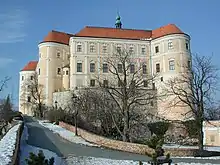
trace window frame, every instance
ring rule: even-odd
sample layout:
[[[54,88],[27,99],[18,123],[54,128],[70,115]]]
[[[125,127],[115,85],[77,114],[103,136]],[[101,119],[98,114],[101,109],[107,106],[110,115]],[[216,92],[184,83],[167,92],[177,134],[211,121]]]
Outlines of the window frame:
[[[95,64],[96,63],[92,62],[90,64],[90,73],[94,73],[95,71]],[[94,65],[94,68],[91,66]]]
[[[77,44],[76,48],[76,52],[82,52],[82,44]]]
[[[91,53],[95,53],[96,51],[95,45],[94,44],[90,44],[89,47],[89,52]]]
[[[82,62],[77,62],[77,64],[76,68],[77,66],[76,71],[77,73],[81,73],[82,71]]]
[[[147,74],[147,65],[146,64],[142,64],[142,72],[143,74]]]
[[[135,65],[134,64],[130,64],[130,73],[135,73]]]
[[[176,60],[172,59],[170,60],[169,61],[169,71],[171,71],[175,70],[175,61]],[[173,65],[171,65],[172,63],[173,61]]]
[[[155,46],[155,53],[159,53],[159,46]]]
[[[103,63],[103,68],[102,72],[104,73],[108,73],[109,68],[108,70],[108,64],[107,63]]]
[[[145,47],[141,47],[141,54],[144,55],[145,55],[146,52],[146,48]],[[143,50],[144,50],[144,51],[143,52]]]
[[[90,79],[90,87],[94,87],[95,85],[95,79]]]
[[[59,66],[57,69],[57,75],[61,75],[61,68]]]
[[[174,49],[173,48],[173,41],[172,40],[168,40],[168,50]]]
[[[160,73],[161,72],[160,63],[156,63],[156,73]],[[159,66],[160,67],[158,67],[158,66]],[[159,68],[159,71],[158,69]]]

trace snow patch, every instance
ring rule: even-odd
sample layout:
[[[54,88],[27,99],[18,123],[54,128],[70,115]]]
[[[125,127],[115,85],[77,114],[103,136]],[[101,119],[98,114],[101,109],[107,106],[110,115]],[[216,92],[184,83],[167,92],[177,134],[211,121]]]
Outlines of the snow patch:
[[[88,146],[99,147],[98,145],[90,143],[86,141],[82,138],[78,136],[75,136],[75,133],[74,133],[63,128],[57,125],[51,124],[52,123],[47,123],[40,121],[39,122],[40,124],[45,127],[49,129],[55,133],[59,134],[60,136],[69,141],[74,143],[81,144]]]
[[[124,160],[116,160],[100,158],[88,157],[83,157],[69,156],[66,160],[67,165],[138,165],[139,163],[138,161]],[[206,164],[196,163],[190,163],[180,162],[176,163],[174,162],[175,164],[180,165],[216,165],[218,164],[204,163]],[[150,165],[149,163],[145,162],[143,162],[143,165]]]
[[[12,161],[11,159],[13,155],[16,145],[16,141],[17,133],[21,124],[20,122],[19,124],[18,124],[11,128],[1,140],[0,143],[0,165],[7,165]]]

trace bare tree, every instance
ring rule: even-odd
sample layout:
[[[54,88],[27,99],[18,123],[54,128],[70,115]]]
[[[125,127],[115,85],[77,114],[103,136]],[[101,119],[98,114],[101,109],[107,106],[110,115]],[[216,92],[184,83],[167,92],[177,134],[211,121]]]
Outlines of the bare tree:
[[[10,79],[9,77],[5,77],[4,79],[0,81],[0,93],[2,91],[6,84]]]
[[[118,49],[115,54],[104,57],[103,58],[104,63],[102,68],[104,72],[108,72],[108,77],[105,77],[104,74],[99,76],[97,79],[100,85],[101,90],[104,94],[105,100],[109,106],[111,110],[111,116],[115,126],[122,137],[123,141],[129,141],[129,135],[131,128],[131,122],[135,115],[138,110],[149,111],[153,109],[153,105],[156,95],[156,91],[152,89],[152,85],[154,78],[153,76],[147,73],[147,63],[143,62],[139,62],[137,65],[137,58],[134,57],[132,52],[127,52],[126,50],[122,50]],[[119,118],[112,112],[116,110],[121,117],[121,122],[116,122],[115,118]],[[142,60],[147,62],[147,59]],[[120,128],[122,124],[122,129]],[[120,123],[121,125],[117,124]]]
[[[203,150],[203,121],[206,120],[205,112],[208,112],[210,109],[210,105],[213,105],[214,95],[217,88],[218,77],[217,73],[217,69],[212,63],[210,58],[203,56],[195,55],[193,58],[192,65],[187,68],[184,68],[184,72],[180,76],[170,79],[166,84],[168,95],[173,96],[175,101],[172,101],[172,106],[181,106],[188,107],[189,111],[185,114],[189,118],[193,118],[195,121],[199,131],[198,132],[199,149]]]
[[[34,74],[30,76],[30,79],[26,80],[22,86],[22,90],[21,99],[23,103],[23,106],[27,105],[31,105],[35,115],[39,115],[37,116],[42,117],[44,116],[44,108],[45,110],[44,102],[45,100],[44,87],[43,85],[38,83],[38,74],[35,72]]]

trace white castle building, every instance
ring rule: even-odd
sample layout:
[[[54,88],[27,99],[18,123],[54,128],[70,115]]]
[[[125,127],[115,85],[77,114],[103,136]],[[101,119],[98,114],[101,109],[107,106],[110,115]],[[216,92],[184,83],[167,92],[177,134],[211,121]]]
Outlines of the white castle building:
[[[44,38],[43,41],[38,44],[39,52],[39,61],[30,61],[20,72],[19,111],[25,114],[32,114],[30,107],[24,106],[24,102],[30,101],[30,96],[26,95],[26,99],[21,99],[22,85],[25,81],[29,80],[34,73],[38,72],[38,82],[44,86],[45,104],[49,106],[53,105],[53,93],[73,90],[81,86],[94,86],[98,85],[93,77],[96,75],[108,75],[109,73],[104,71],[104,64],[103,57],[107,54],[112,54],[115,47],[127,49],[133,52],[137,59],[134,65],[145,64],[149,74],[159,73],[161,80],[156,83],[156,87],[160,87],[160,81],[165,81],[174,76],[178,76],[184,69],[182,66],[191,62],[190,44],[190,36],[182,31],[175,24],[170,24],[151,30],[125,29],[121,27],[120,17],[118,15],[115,28],[105,27],[95,27],[87,26],[75,34],[70,34],[51,30]],[[187,109],[181,108],[166,108],[164,101],[158,101],[158,114],[172,120],[184,118],[181,116],[182,112],[187,112]],[[103,65],[103,70],[99,68]]]

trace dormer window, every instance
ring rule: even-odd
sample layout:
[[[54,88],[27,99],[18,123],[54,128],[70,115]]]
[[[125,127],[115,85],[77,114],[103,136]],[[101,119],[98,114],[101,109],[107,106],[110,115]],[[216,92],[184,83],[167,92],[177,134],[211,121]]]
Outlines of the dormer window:
[[[78,44],[80,45],[77,45],[77,52],[82,52],[82,45]]]

